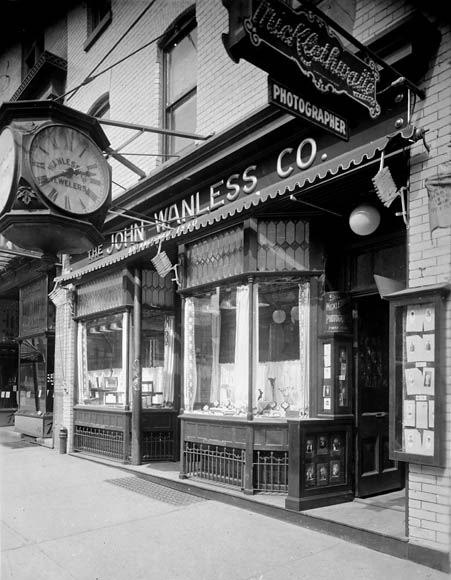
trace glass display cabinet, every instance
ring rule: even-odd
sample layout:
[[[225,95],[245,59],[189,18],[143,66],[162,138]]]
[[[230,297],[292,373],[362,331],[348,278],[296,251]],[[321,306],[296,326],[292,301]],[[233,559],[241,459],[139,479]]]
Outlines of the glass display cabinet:
[[[319,411],[319,415],[345,415],[351,413],[352,405],[352,398],[351,394],[352,384],[351,364],[352,360],[352,338],[347,336],[333,335],[335,336],[324,337],[319,339],[320,351],[319,355],[320,375]]]
[[[439,466],[443,464],[443,439],[445,432],[443,428],[445,391],[443,362],[444,358],[443,348],[444,322],[444,298],[450,289],[450,285],[438,285],[425,288],[405,290],[388,295],[390,302],[390,404],[392,411],[390,415],[390,457],[395,460]]]
[[[18,393],[19,391],[18,409],[15,415],[15,430],[33,437],[51,437],[53,430],[54,363],[55,349],[54,329],[55,325],[55,308],[48,298],[51,276],[46,275],[28,284],[20,289],[19,314],[19,336]]]

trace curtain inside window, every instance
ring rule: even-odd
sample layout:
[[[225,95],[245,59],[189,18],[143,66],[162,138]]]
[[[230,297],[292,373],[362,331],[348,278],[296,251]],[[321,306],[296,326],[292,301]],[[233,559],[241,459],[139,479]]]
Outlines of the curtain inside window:
[[[235,404],[240,407],[244,408],[248,408],[249,347],[249,287],[245,285],[237,287],[236,300],[236,328],[235,351]]]
[[[195,312],[194,301],[192,297],[188,297],[185,301],[185,328],[184,337],[185,341],[184,356],[184,400],[185,410],[189,411],[193,411],[197,388],[196,352],[195,347]]]
[[[164,356],[163,379],[162,383],[163,385],[163,400],[172,403],[174,399],[174,347],[175,339],[174,341],[175,318],[172,314],[171,316],[165,316],[164,323]]]
[[[79,388],[78,403],[83,404],[84,399],[89,399],[89,392],[88,385],[86,384],[88,375],[87,354],[87,336],[86,325],[80,322],[78,323],[77,344],[78,374],[78,382]]]
[[[300,380],[299,385],[300,401],[300,416],[309,417],[309,359],[310,353],[309,349],[310,341],[310,282],[306,281],[299,284],[298,304],[299,310],[299,334]]]
[[[219,360],[220,350],[221,320],[219,303],[220,305],[220,290],[217,286],[216,291],[211,297],[212,335],[212,359],[211,382],[211,392],[210,401],[219,401],[220,397],[220,367]]]

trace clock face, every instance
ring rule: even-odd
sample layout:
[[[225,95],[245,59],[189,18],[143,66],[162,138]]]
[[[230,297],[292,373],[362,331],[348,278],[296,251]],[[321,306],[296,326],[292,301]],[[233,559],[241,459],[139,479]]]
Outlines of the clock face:
[[[76,214],[89,214],[100,208],[108,197],[110,185],[110,175],[108,165],[100,150],[94,142],[83,133],[70,127],[59,125],[52,125],[41,129],[36,135],[32,142],[30,152],[30,162],[32,174],[39,189],[54,205],[68,212]]]
[[[0,134],[0,213],[4,210],[9,198],[14,178],[16,156],[14,140],[13,134],[9,128],[5,128]]]

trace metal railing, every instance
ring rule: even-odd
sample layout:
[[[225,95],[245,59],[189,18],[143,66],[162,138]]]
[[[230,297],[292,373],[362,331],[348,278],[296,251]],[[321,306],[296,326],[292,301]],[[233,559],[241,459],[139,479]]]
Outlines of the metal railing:
[[[189,477],[195,477],[229,486],[237,487],[241,489],[244,485],[245,450],[204,444],[185,442],[184,452],[185,464],[185,475]]]
[[[288,493],[288,452],[278,452],[258,451],[254,453],[253,474],[253,486],[255,491],[275,493]]]
[[[124,458],[124,432],[94,427],[76,425],[74,436],[74,451],[90,453],[120,460]]]
[[[175,444],[173,432],[144,432],[142,436],[142,445],[141,449],[142,457],[142,461],[170,461],[174,459],[174,450]]]

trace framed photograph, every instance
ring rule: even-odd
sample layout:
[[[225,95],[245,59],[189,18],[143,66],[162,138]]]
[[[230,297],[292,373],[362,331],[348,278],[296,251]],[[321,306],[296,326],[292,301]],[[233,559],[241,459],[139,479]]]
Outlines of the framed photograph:
[[[118,386],[118,377],[105,377],[104,380],[104,388],[108,390],[114,391],[117,390]]]
[[[319,435],[318,439],[317,448],[317,454],[328,454],[329,452],[329,440],[328,436],[324,435]]]
[[[308,438],[306,441],[305,451],[306,455],[313,455],[314,453],[314,447],[315,443],[313,438]]]
[[[324,384],[323,387],[323,397],[330,397],[331,395],[331,386],[326,384]]]
[[[341,435],[332,435],[331,438],[331,449],[330,451],[331,455],[337,456],[341,456],[343,453],[344,448],[343,444],[343,440]]]
[[[152,380],[144,381],[143,379],[142,384],[142,393],[150,394],[153,393],[153,382]]]
[[[338,460],[332,460],[330,463],[330,479],[331,483],[334,482],[336,483],[344,481],[344,476],[343,465],[342,461]]]
[[[315,475],[315,465],[312,463],[308,463],[305,467],[305,483],[306,487],[313,486],[316,484]]]
[[[319,463],[317,466],[317,485],[327,485],[329,482],[329,467],[328,463]]]

